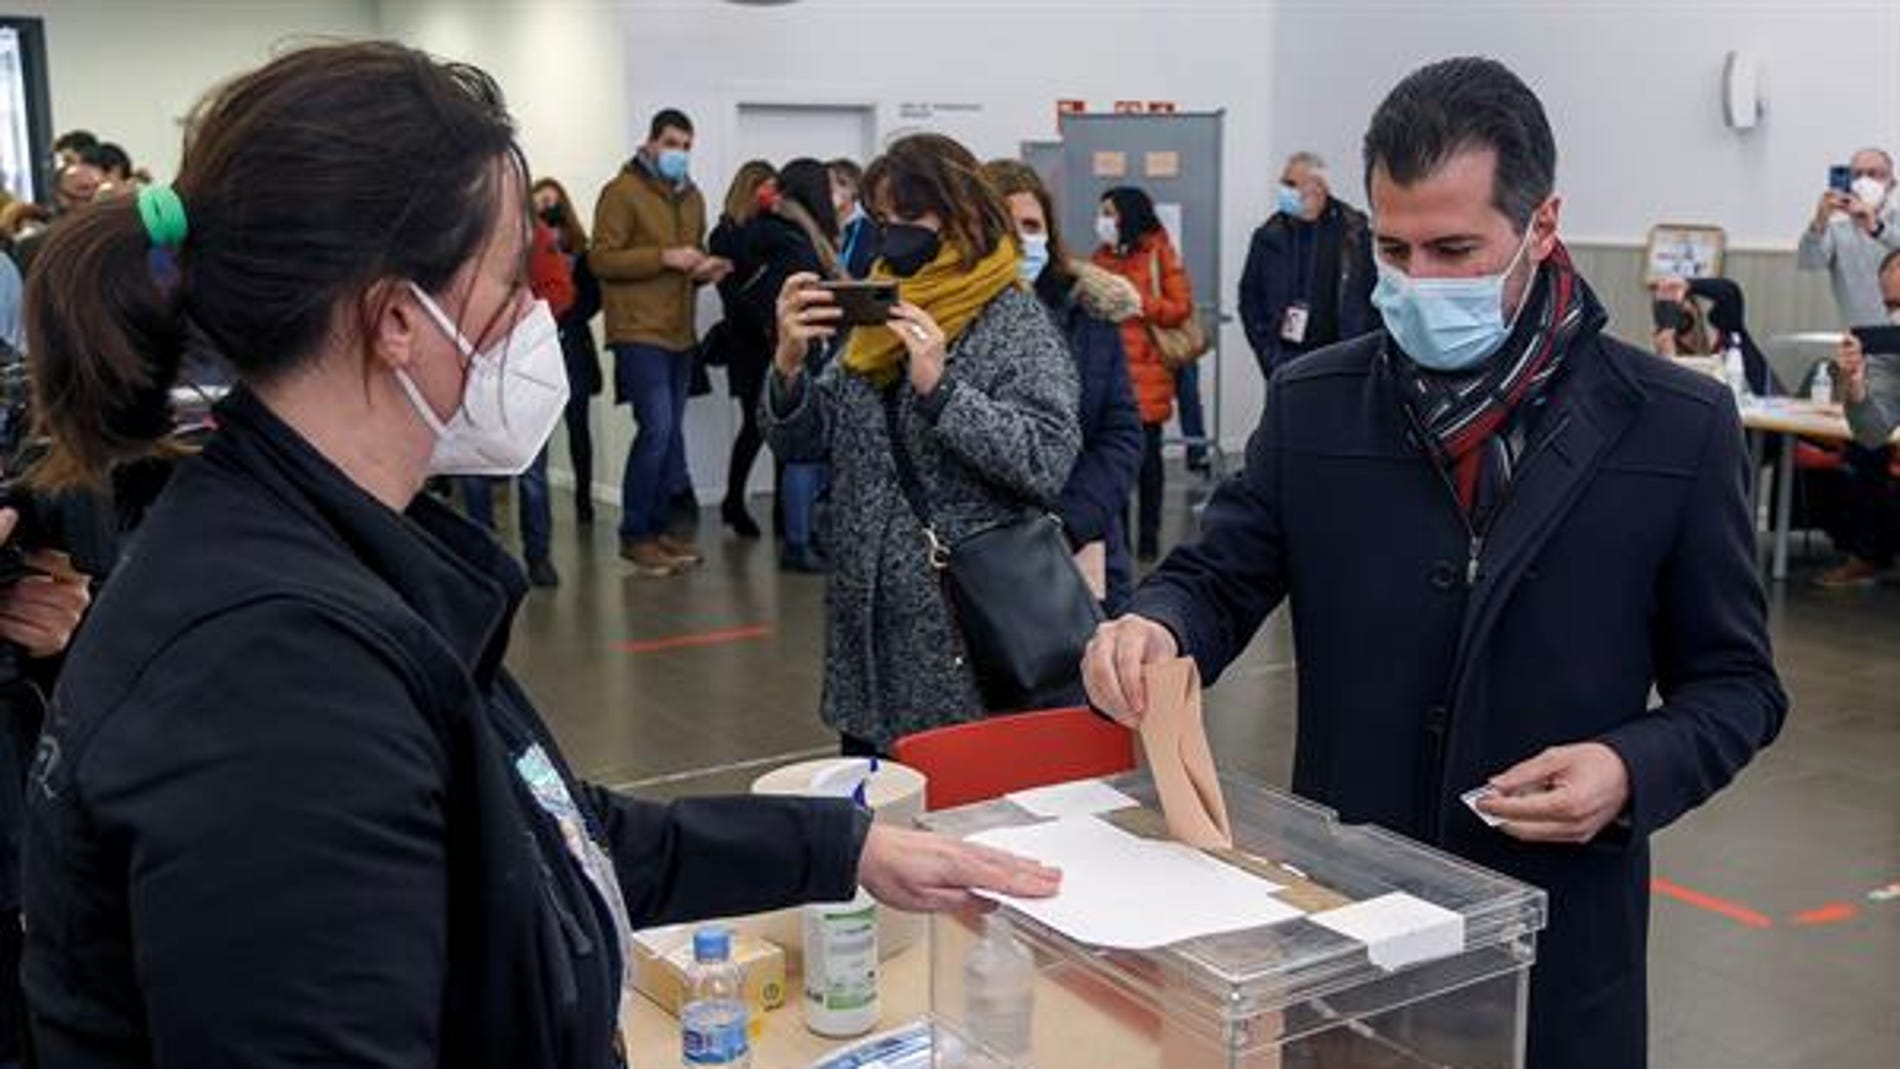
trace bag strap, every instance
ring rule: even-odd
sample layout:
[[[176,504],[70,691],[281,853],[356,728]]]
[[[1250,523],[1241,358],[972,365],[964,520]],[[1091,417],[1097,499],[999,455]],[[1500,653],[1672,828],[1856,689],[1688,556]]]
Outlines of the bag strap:
[[[1161,262],[1160,253],[1158,247],[1151,251],[1151,273],[1150,278],[1152,294],[1155,300],[1159,301],[1163,295],[1161,280]]]
[[[949,565],[949,550],[935,532],[934,516],[927,492],[908,447],[908,442],[903,430],[900,409],[900,386],[894,385],[883,391],[882,398],[888,433],[902,493],[923,528],[928,545],[930,565],[934,570],[941,571]]]

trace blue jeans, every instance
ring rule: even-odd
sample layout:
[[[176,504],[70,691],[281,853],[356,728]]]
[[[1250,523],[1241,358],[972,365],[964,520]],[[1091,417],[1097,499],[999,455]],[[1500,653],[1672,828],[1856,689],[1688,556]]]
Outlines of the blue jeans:
[[[668,498],[691,487],[686,465],[683,426],[691,374],[691,352],[674,352],[646,345],[613,345],[617,393],[632,405],[637,428],[623,476],[621,536],[622,541],[645,541],[665,533]]]
[[[1202,399],[1199,390],[1199,363],[1186,364],[1175,375],[1179,422],[1183,436],[1192,439],[1205,439],[1207,435]],[[1189,446],[1188,458],[1191,465],[1205,462],[1206,450],[1205,446]]]
[[[549,559],[552,521],[547,467],[548,452],[545,446],[531,464],[516,480],[520,531],[524,546],[524,557],[529,560]],[[467,512],[471,520],[490,530],[494,530],[493,501],[493,486],[499,479],[484,477],[463,477],[458,479]]]
[[[803,547],[812,545],[815,505],[829,486],[830,468],[828,464],[795,462],[786,464],[782,481],[785,540],[789,546]]]

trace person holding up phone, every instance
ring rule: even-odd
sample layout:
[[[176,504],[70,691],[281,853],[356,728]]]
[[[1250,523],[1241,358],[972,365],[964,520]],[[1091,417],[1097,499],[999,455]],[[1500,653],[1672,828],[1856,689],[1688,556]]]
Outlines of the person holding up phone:
[[[1817,578],[1817,584],[1829,589],[1873,585],[1891,567],[1900,548],[1900,484],[1894,477],[1895,450],[1890,443],[1895,431],[1900,429],[1900,345],[1885,339],[1891,330],[1900,329],[1900,252],[1889,254],[1880,267],[1878,282],[1891,327],[1853,330],[1842,336],[1836,360],[1838,381],[1846,415],[1856,440],[1848,452],[1841,529],[1834,535],[1847,560]]]
[[[1882,258],[1900,247],[1900,218],[1892,195],[1895,174],[1891,155],[1879,148],[1865,148],[1855,153],[1847,166],[1831,168],[1828,188],[1820,195],[1814,215],[1799,241],[1797,263],[1802,270],[1827,270],[1843,320],[1849,326],[1873,326],[1888,322],[1876,278]]]
[[[901,295],[884,326],[845,328],[839,296],[810,271],[788,278],[778,296],[778,346],[763,413],[767,439],[786,462],[830,461],[833,480],[822,719],[839,734],[846,754],[887,751],[904,734],[982,717],[987,711],[931,559],[923,524],[907,500],[895,461],[894,426],[933,507],[938,535],[951,546],[973,533],[1055,505],[1081,448],[1077,373],[1065,341],[1037,298],[1020,281],[1022,257],[1009,213],[966,147],[938,134],[901,138],[866,171],[865,201],[882,228],[881,254],[868,281],[899,284]],[[814,372],[810,356],[835,338],[838,356]]]

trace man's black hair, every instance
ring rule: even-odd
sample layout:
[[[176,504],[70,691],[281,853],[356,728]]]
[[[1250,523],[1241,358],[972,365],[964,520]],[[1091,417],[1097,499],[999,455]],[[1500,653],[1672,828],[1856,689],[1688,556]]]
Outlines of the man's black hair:
[[[1497,156],[1492,202],[1521,231],[1554,188],[1557,149],[1543,106],[1528,86],[1500,62],[1482,57],[1460,57],[1437,62],[1416,70],[1393,89],[1374,113],[1363,143],[1364,170],[1369,190],[1375,170],[1382,168],[1392,182],[1405,187],[1429,177],[1453,157],[1465,151],[1490,149]]]
[[[666,129],[677,129],[689,135],[694,133],[693,124],[685,113],[677,109],[667,108],[658,112],[652,117],[649,128],[649,141],[657,141]]]

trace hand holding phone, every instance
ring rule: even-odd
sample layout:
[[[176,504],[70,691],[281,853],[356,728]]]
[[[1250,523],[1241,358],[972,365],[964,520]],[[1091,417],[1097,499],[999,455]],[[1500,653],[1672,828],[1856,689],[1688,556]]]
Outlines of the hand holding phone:
[[[1851,333],[1859,342],[1864,354],[1900,355],[1900,326],[1865,326],[1852,328]]]
[[[846,281],[822,281],[818,286],[831,294],[837,306],[843,313],[840,323],[846,326],[870,326],[883,325],[890,320],[892,311],[899,302],[899,286],[896,282]]]

